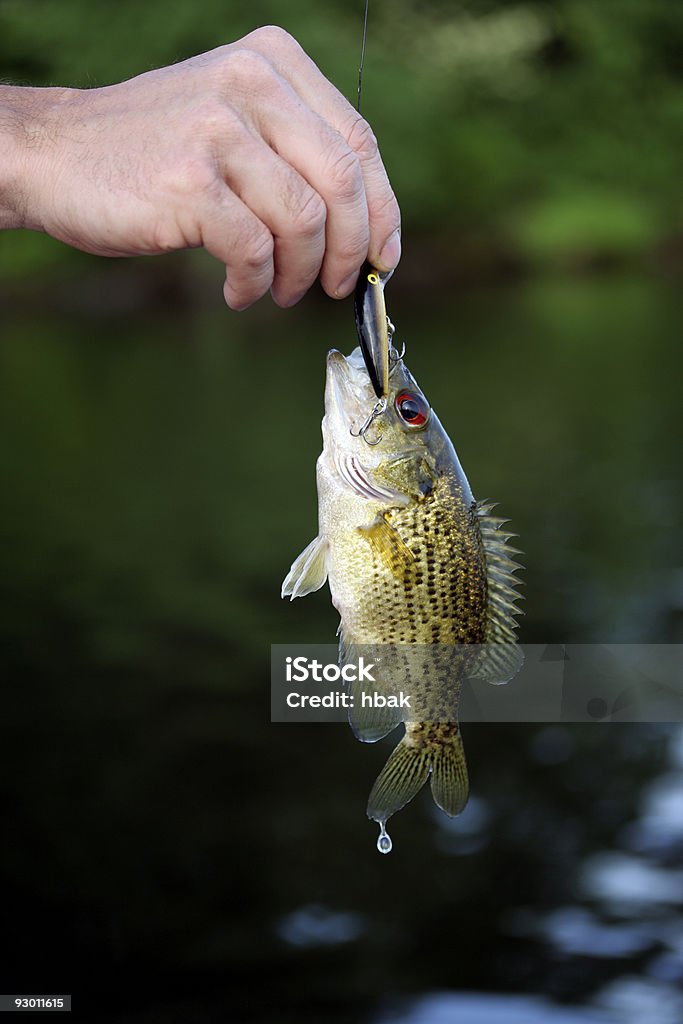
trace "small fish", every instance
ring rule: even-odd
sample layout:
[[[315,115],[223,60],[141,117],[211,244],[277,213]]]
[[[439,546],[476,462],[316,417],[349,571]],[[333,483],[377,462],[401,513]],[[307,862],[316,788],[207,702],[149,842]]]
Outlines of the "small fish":
[[[457,698],[464,675],[480,675],[492,682],[506,682],[519,668],[522,654],[516,644],[516,564],[503,520],[491,515],[492,504],[476,502],[449,437],[398,353],[392,348],[385,397],[380,402],[360,347],[348,357],[333,349],[327,356],[323,450],[317,464],[319,534],[293,563],[281,593],[291,599],[319,590],[328,580],[333,603],[340,615],[340,661],[352,660],[365,645],[382,645],[385,675],[395,690],[397,677],[407,679],[418,700],[409,713],[397,708],[371,709],[359,707],[361,692],[356,686],[350,722],[359,740],[375,742],[403,721],[406,731],[376,781],[369,798],[367,815],[381,825],[378,847],[383,854],[392,849],[385,822],[430,780],[434,800],[450,817],[462,812],[468,797],[468,776],[457,717]],[[484,663],[465,664],[456,652],[467,650],[459,645],[489,645]]]

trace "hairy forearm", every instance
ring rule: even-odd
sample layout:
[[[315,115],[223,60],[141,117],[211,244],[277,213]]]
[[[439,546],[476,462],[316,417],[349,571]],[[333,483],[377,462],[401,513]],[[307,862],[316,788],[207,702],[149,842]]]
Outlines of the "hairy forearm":
[[[41,213],[41,196],[45,182],[50,149],[54,151],[53,116],[67,90],[59,89],[36,89],[17,86],[0,85],[0,228],[17,227],[43,228]]]
[[[26,92],[30,90],[4,86],[0,86],[0,228],[16,228],[26,225],[26,201],[21,169],[23,152],[25,148],[24,135],[24,125],[26,117]]]

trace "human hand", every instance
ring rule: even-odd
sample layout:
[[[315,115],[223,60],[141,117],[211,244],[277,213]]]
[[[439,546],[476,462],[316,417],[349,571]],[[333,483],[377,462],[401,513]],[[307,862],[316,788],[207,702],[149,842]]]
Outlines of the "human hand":
[[[400,257],[399,210],[369,125],[322,74],[293,38],[280,28],[267,27],[199,56],[116,85],[88,90],[0,88],[0,108],[13,104],[22,93],[19,118],[0,117],[0,127],[20,123],[14,133],[15,151],[19,154],[14,176],[15,222],[42,230],[77,248],[108,257],[152,254],[203,246],[226,266],[225,300],[234,309],[246,308],[270,289],[279,306],[294,305],[318,276],[327,294],[341,299],[352,291],[359,268],[366,257],[381,270],[393,269]]]

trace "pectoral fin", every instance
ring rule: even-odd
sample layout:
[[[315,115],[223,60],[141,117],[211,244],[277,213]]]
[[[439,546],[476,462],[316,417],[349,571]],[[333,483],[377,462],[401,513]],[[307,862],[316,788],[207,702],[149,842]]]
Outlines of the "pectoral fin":
[[[370,527],[358,527],[359,531],[365,538],[383,563],[396,576],[400,578],[415,561],[415,556],[396,530],[390,525],[384,517],[379,517]]]
[[[327,544],[322,538],[316,537],[301,553],[294,562],[283,583],[281,594],[283,598],[288,597],[292,600],[318,590],[324,585],[327,579]]]

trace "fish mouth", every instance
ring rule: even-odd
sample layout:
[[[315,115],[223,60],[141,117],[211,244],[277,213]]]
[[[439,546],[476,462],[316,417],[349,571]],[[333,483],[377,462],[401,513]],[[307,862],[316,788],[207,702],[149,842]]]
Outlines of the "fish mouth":
[[[357,373],[361,371],[365,372],[365,366],[363,356],[360,347],[357,346],[347,357],[337,349],[332,349],[328,352],[327,359],[327,364],[328,372],[339,373],[349,376],[353,373]]]
[[[352,421],[361,423],[365,420],[376,401],[373,387],[367,372],[360,348],[356,348],[348,357],[336,349],[331,350],[327,357],[326,393],[325,400],[326,414],[333,415],[335,411]]]

